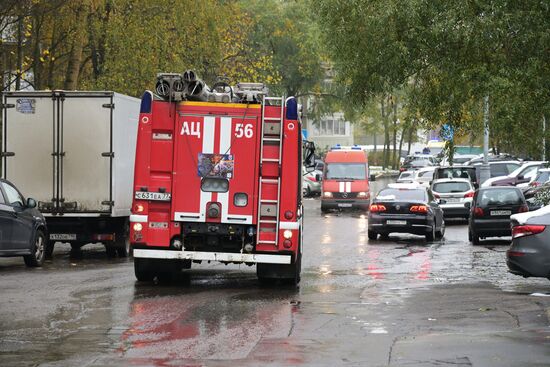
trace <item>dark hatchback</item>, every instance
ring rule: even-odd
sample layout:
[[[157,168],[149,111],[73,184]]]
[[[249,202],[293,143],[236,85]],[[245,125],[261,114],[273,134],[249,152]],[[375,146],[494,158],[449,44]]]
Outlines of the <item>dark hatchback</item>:
[[[395,184],[395,186],[382,189],[377,195],[370,206],[368,218],[368,239],[375,240],[380,235],[385,238],[391,233],[407,233],[419,235],[424,235],[428,241],[443,237],[445,230],[445,223],[443,217],[443,212],[430,189],[418,186],[402,187],[395,187],[400,184]]]
[[[527,212],[529,209],[523,194],[519,188],[513,187],[489,187],[478,189],[474,195],[472,203],[467,202],[463,205],[470,208],[469,231],[469,240],[475,245],[480,245],[480,238],[509,236],[511,235],[510,216],[517,213]]]
[[[41,266],[50,249],[48,245],[46,223],[44,217],[36,208],[36,201],[30,198],[26,200],[24,198],[14,185],[7,181],[0,179],[0,257],[8,257],[23,256],[26,265],[32,267]]]

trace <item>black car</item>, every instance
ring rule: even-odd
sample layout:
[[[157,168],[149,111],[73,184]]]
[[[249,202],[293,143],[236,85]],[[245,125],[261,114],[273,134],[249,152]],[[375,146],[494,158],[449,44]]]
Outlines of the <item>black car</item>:
[[[36,208],[36,201],[31,198],[25,200],[24,198],[14,185],[7,181],[0,179],[0,256],[5,257],[23,256],[26,265],[30,267],[36,267],[42,265],[49,249],[47,238],[47,233],[46,222],[43,216]]]
[[[393,184],[379,192],[372,202],[370,206],[368,218],[368,239],[375,240],[379,234],[385,238],[391,233],[409,233],[419,235],[424,235],[428,241],[443,237],[445,230],[445,223],[443,217],[443,212],[430,189],[416,185],[400,184]]]
[[[475,245],[480,244],[480,238],[492,237],[511,236],[510,216],[514,214],[528,211],[529,209],[523,194],[519,188],[503,186],[504,187],[488,187],[477,190],[473,197],[473,201],[463,204],[470,208],[469,231],[469,240]]]

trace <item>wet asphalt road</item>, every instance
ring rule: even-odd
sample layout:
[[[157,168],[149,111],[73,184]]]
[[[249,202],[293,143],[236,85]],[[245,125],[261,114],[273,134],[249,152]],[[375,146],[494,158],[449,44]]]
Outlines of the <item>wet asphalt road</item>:
[[[26,269],[21,258],[0,259],[0,366],[402,366],[550,366],[550,296],[550,281],[543,279],[524,279],[507,273],[504,258],[508,240],[493,240],[475,248],[468,243],[465,222],[449,223],[444,240],[429,243],[417,236],[391,236],[389,240],[367,241],[367,217],[358,213],[333,213],[321,216],[319,199],[310,199],[305,202],[306,220],[302,281],[299,289],[259,286],[253,267],[207,264],[194,266],[189,283],[169,285],[135,283],[132,261],[127,259],[108,259],[102,247],[97,245],[84,246],[81,259],[70,258],[68,245],[57,245],[53,260],[40,269]]]

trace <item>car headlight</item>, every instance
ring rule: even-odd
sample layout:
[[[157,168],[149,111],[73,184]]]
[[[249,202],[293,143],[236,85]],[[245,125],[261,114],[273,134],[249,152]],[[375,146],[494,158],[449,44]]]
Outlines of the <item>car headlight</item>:
[[[323,196],[327,198],[331,198],[333,197],[332,192],[325,192],[324,191]]]

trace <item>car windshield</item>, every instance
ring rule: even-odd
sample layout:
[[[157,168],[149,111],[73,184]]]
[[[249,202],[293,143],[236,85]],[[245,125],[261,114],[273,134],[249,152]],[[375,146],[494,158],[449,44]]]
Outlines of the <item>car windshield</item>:
[[[426,191],[423,189],[398,189],[388,188],[380,191],[376,197],[376,200],[383,201],[406,201],[404,202],[413,201],[426,201]]]
[[[541,173],[540,171],[534,181],[541,183],[545,183],[545,182],[549,181],[550,177],[550,172],[546,171],[542,171]]]
[[[412,161],[409,163],[413,166],[425,166],[432,165],[432,161],[431,163],[430,160],[426,159],[416,159]]]
[[[363,163],[327,163],[326,166],[326,179],[343,179],[362,180],[366,179],[366,165]]]
[[[471,190],[471,187],[469,183],[465,182],[442,182],[438,183],[434,183],[432,190],[439,193],[452,193],[465,192]]]
[[[507,189],[502,189],[493,189],[483,190],[479,192],[477,199],[477,203],[479,206],[502,205],[507,205],[522,204],[523,202],[522,198],[520,194],[519,190],[513,188]]]
[[[439,169],[437,173],[437,178],[462,178],[471,179],[471,177],[469,171],[473,173],[474,169],[456,168],[442,168],[444,169]]]

